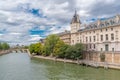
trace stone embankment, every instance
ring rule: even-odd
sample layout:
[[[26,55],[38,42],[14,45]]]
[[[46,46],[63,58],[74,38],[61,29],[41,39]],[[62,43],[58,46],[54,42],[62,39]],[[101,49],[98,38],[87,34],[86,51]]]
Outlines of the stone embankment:
[[[98,67],[102,67],[106,69],[110,68],[115,69],[120,69],[120,64],[119,63],[107,62],[108,61],[103,62],[90,60],[85,60],[87,59],[83,60],[77,60],[65,59],[57,58],[48,56],[46,57],[47,56],[35,55],[31,55],[29,50],[27,51],[29,56],[32,58],[32,57],[35,58],[44,59],[49,60],[58,61],[66,63],[80,64],[84,65],[83,64],[87,66],[90,66],[98,68]]]
[[[0,52],[0,56],[6,54],[10,53],[12,51],[8,50],[3,50],[1,51]]]
[[[63,59],[52,57],[36,56],[31,56],[34,58],[44,59],[49,60],[58,61],[67,63],[80,64],[85,64],[86,66],[90,66],[98,68],[98,67],[102,67],[106,69],[110,68],[115,69],[120,69],[120,64],[114,63],[102,62],[98,62],[85,60],[73,60],[67,59]],[[30,55],[30,54],[29,53],[29,55]]]

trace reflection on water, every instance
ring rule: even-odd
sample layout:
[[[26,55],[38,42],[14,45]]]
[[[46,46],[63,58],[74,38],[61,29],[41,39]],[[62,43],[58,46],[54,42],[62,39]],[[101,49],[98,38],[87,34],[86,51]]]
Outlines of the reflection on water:
[[[0,80],[120,80],[120,75],[119,77],[120,71],[118,70],[113,70],[109,69],[107,70],[100,68],[94,68],[82,66],[74,64],[65,63],[61,62],[56,62],[48,60],[39,59],[33,58],[35,59],[30,59],[28,55],[25,53],[11,53],[6,55],[0,56]]]

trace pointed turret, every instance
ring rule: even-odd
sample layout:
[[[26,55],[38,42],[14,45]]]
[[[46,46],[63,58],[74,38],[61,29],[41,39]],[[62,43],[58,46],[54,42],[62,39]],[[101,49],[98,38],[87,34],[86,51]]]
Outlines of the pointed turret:
[[[81,23],[79,18],[79,14],[78,16],[76,9],[75,12],[75,13],[72,19],[71,24],[71,33],[73,33],[77,32],[80,28]]]
[[[80,23],[81,24],[79,17],[79,15],[78,15],[76,10],[75,9],[75,13],[72,19],[71,24],[76,23]]]

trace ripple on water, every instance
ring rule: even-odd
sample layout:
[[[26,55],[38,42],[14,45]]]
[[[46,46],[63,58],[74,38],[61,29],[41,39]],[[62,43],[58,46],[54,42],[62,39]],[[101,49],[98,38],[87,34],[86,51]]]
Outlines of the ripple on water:
[[[118,70],[114,70],[108,69],[110,70],[105,70],[101,68],[94,68],[82,66],[74,64],[65,63],[61,62],[56,62],[48,60],[39,59],[33,58],[35,59],[30,59],[28,55],[24,53],[11,53],[6,55],[0,56],[0,80],[120,80],[120,75],[119,77],[120,71]]]

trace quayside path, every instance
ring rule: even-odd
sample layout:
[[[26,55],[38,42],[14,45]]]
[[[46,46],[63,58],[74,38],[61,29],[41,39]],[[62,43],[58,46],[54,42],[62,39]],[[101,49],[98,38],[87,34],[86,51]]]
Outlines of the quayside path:
[[[32,57],[42,59],[50,60],[54,61],[58,61],[66,63],[80,64],[85,64],[87,66],[91,66],[96,68],[101,67],[105,68],[106,69],[111,68],[116,69],[120,69],[120,64],[116,63],[100,62],[93,61],[87,60],[76,60],[64,59],[52,57],[36,56],[32,56]]]

